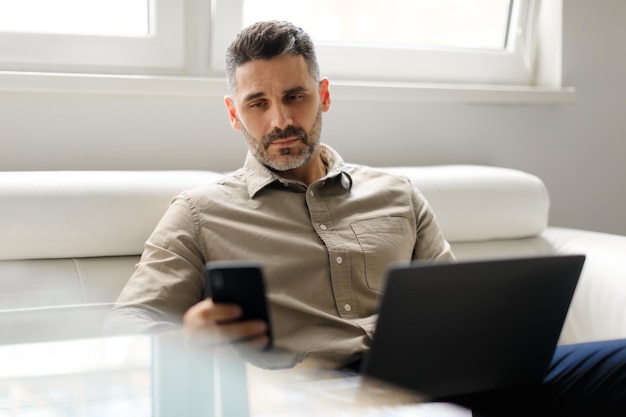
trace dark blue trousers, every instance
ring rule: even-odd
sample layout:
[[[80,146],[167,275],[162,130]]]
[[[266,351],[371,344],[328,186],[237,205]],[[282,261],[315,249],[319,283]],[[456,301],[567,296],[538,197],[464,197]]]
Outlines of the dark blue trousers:
[[[518,387],[452,398],[451,400],[471,408],[475,417],[539,416],[614,417],[626,417],[626,339],[613,340],[558,346],[549,369],[542,384]]]

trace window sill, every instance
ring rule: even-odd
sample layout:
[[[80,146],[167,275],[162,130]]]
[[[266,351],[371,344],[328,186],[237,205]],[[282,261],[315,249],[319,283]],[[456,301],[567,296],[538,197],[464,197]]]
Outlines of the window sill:
[[[345,100],[391,102],[457,103],[478,104],[571,104],[575,102],[576,90],[572,87],[542,87],[450,84],[361,82],[331,81],[331,89],[334,100]],[[149,76],[128,76],[81,74],[0,72],[0,92],[80,93],[97,94],[202,96],[223,97],[226,93],[226,84],[224,78]]]
[[[339,98],[347,100],[374,101],[416,102],[439,103],[496,104],[570,104],[575,102],[575,91],[574,87],[556,88],[518,86],[478,85],[411,83],[394,83],[336,82],[331,85],[334,98]]]

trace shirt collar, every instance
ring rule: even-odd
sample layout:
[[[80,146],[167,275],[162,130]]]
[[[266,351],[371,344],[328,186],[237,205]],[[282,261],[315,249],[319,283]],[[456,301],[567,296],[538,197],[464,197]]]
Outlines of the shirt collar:
[[[253,198],[260,190],[277,181],[287,181],[277,173],[272,171],[262,164],[248,151],[244,164],[243,169],[247,181],[250,198]],[[327,173],[323,179],[328,179],[338,177],[344,190],[350,190],[352,185],[352,179],[342,158],[336,151],[329,146],[324,144],[320,144],[321,150],[320,154],[323,161],[327,167]]]

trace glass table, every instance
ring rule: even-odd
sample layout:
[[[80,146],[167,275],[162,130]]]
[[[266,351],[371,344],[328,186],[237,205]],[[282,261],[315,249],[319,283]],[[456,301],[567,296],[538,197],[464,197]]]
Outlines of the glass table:
[[[427,402],[418,395],[375,381],[368,381],[358,375],[311,366],[297,366],[293,368],[273,370],[260,368],[245,361],[228,345],[198,348],[175,338],[158,336],[134,335],[127,336],[4,345],[0,345],[0,417],[29,417],[66,416],[72,417],[121,416],[143,417],[174,416],[246,417],[309,416],[392,416],[469,417],[471,411],[452,404]]]

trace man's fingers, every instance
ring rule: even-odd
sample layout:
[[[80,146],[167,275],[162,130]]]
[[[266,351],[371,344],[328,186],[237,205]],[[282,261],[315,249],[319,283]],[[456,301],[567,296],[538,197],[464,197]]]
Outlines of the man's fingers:
[[[211,299],[206,299],[192,306],[185,314],[183,318],[183,322],[185,326],[189,326],[193,328],[204,328],[213,327],[220,322],[227,322],[235,320],[241,317],[242,313],[241,307],[235,304],[222,303],[218,304],[214,304]]]
[[[263,348],[269,343],[267,334],[268,324],[261,320],[236,321],[242,316],[242,311],[239,305],[226,303],[213,303],[211,299],[206,299],[191,307],[184,315],[183,322],[188,338],[209,345],[217,345],[231,343],[248,347],[252,349],[256,347]]]
[[[239,341],[249,339],[263,335],[267,332],[267,325],[264,321],[258,320],[250,320],[248,321],[234,322],[220,325],[220,329],[224,334],[228,335],[228,338],[233,341]]]

